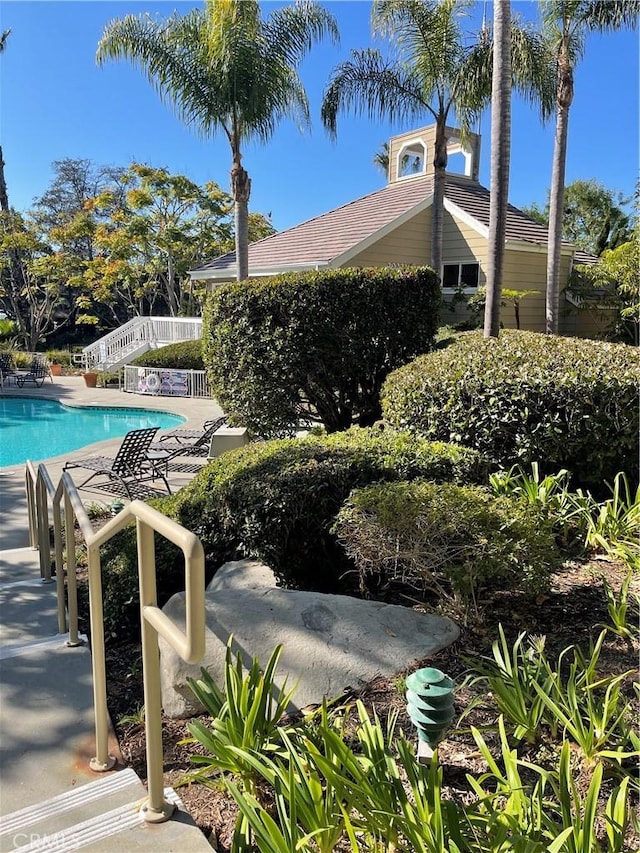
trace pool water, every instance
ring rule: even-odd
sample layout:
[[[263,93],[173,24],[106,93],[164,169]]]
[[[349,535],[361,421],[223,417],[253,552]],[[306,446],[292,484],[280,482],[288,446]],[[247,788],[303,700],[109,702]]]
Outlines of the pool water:
[[[0,467],[23,463],[28,459],[40,460],[77,450],[91,443],[125,435],[130,430],[154,426],[164,429],[178,426],[187,419],[177,415],[142,409],[91,407],[70,407],[51,400],[23,397],[2,397],[0,401]]]

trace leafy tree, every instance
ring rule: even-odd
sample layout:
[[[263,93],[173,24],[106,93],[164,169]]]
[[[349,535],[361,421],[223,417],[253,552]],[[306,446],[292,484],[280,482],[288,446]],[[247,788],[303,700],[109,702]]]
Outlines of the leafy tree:
[[[511,23],[510,0],[494,0],[494,42],[492,80],[492,92],[490,204],[486,298],[484,321],[484,337],[499,337],[502,282],[504,260],[509,181],[511,130],[511,59],[510,55]]]
[[[631,200],[624,198],[622,193],[608,188],[595,179],[579,179],[566,186],[564,194],[563,229],[563,238],[570,241],[583,250],[599,256],[606,249],[612,249],[628,241],[632,233],[632,216],[623,209]],[[549,225],[549,201],[544,209],[535,204],[522,210],[544,225]]]
[[[130,286],[136,300],[143,296],[162,295],[171,316],[177,316],[183,306],[183,289],[188,269],[203,256],[219,253],[221,245],[232,237],[228,217],[232,199],[214,183],[207,183],[203,189],[183,175],[170,175],[168,170],[135,163],[121,176],[125,191],[122,200],[109,189],[99,195],[92,203],[93,208],[108,216],[97,230],[95,237],[101,254],[88,270],[95,284],[102,283],[102,301],[114,286],[124,283]]]
[[[552,55],[556,74],[556,126],[550,195],[546,307],[546,330],[548,334],[558,334],[560,286],[560,259],[564,209],[564,191],[569,114],[574,94],[573,74],[575,65],[584,53],[586,36],[590,31],[607,32],[626,27],[636,27],[638,17],[638,0],[545,0],[540,4],[548,48]]]
[[[34,351],[39,341],[59,325],[61,317],[59,310],[62,302],[60,276],[51,277],[52,250],[41,238],[33,223],[17,212],[0,213],[0,307],[7,317],[16,323],[20,339],[27,350]]]
[[[581,310],[593,310],[594,306],[610,308],[614,311],[612,329],[615,337],[639,345],[640,338],[640,233],[635,238],[613,249],[605,249],[598,264],[577,266],[570,287],[572,293],[579,298]]]
[[[251,181],[242,164],[242,148],[248,139],[268,140],[283,117],[292,117],[304,124],[310,123],[307,98],[298,73],[299,66],[315,42],[328,34],[337,39],[335,19],[324,9],[310,0],[297,0],[295,5],[273,10],[267,19],[262,19],[258,0],[207,0],[204,10],[197,9],[185,16],[174,15],[166,20],[153,20],[148,16],[129,16],[112,22],[106,27],[98,46],[97,57],[99,64],[108,59],[128,59],[142,68],[162,99],[173,104],[182,119],[205,135],[221,130],[228,139],[232,153],[231,186],[235,209],[235,228],[237,276],[240,281],[248,276],[248,209]]]

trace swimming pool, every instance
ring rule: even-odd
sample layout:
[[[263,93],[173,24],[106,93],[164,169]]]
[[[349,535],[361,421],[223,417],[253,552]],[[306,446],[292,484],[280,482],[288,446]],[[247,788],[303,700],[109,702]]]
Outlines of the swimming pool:
[[[185,418],[165,412],[131,408],[71,407],[52,400],[26,397],[1,397],[0,402],[0,467],[23,463],[28,459],[40,460],[77,450],[91,443],[125,435],[129,430],[153,426],[163,429],[174,427],[184,422]]]

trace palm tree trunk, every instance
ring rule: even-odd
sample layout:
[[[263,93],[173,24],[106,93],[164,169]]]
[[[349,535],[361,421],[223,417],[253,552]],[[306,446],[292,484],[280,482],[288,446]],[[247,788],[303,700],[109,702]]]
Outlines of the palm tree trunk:
[[[557,104],[556,125],[550,195],[546,300],[546,334],[558,335],[559,321],[560,269],[567,143],[569,111],[573,98],[573,70],[564,44],[558,58]]]
[[[438,276],[442,277],[442,256],[444,201],[447,159],[446,116],[439,115],[436,124],[436,130],[434,148],[434,182],[431,227],[431,265]]]
[[[498,337],[500,325],[500,310],[505,248],[505,237],[509,182],[511,119],[510,0],[494,0],[494,42],[492,92],[490,207],[486,296],[484,323],[484,337]]]
[[[232,194],[234,201],[235,235],[237,274],[237,281],[248,279],[248,204],[251,187],[251,181],[246,170],[242,167],[239,154],[234,154],[234,161],[231,173]]]
[[[5,213],[9,213],[9,206],[7,189],[4,171],[5,164],[3,158],[2,148],[0,145],[0,210]]]

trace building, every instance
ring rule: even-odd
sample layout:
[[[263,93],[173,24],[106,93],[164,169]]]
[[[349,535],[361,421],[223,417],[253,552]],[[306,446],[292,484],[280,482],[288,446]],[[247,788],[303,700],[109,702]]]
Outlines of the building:
[[[394,136],[389,144],[389,179],[386,187],[291,228],[249,245],[249,277],[268,276],[288,271],[397,264],[430,265],[431,210],[433,199],[433,152],[435,125]],[[448,127],[448,163],[444,207],[442,284],[445,304],[457,292],[470,296],[486,283],[489,221],[489,191],[478,182],[480,136],[471,133],[463,144],[457,130]],[[547,229],[510,204],[507,216],[503,289],[534,291],[519,302],[520,328],[544,332],[547,249]],[[190,273],[191,277],[214,285],[236,279],[235,251],[216,258]],[[560,333],[590,337],[597,329],[592,312],[578,312],[564,299]],[[561,282],[566,283],[574,262],[584,263],[597,260],[563,241],[561,256]],[[502,307],[501,322],[506,327],[515,327],[515,313],[511,303]],[[464,309],[457,308],[453,315],[444,308],[443,321],[463,320]]]

